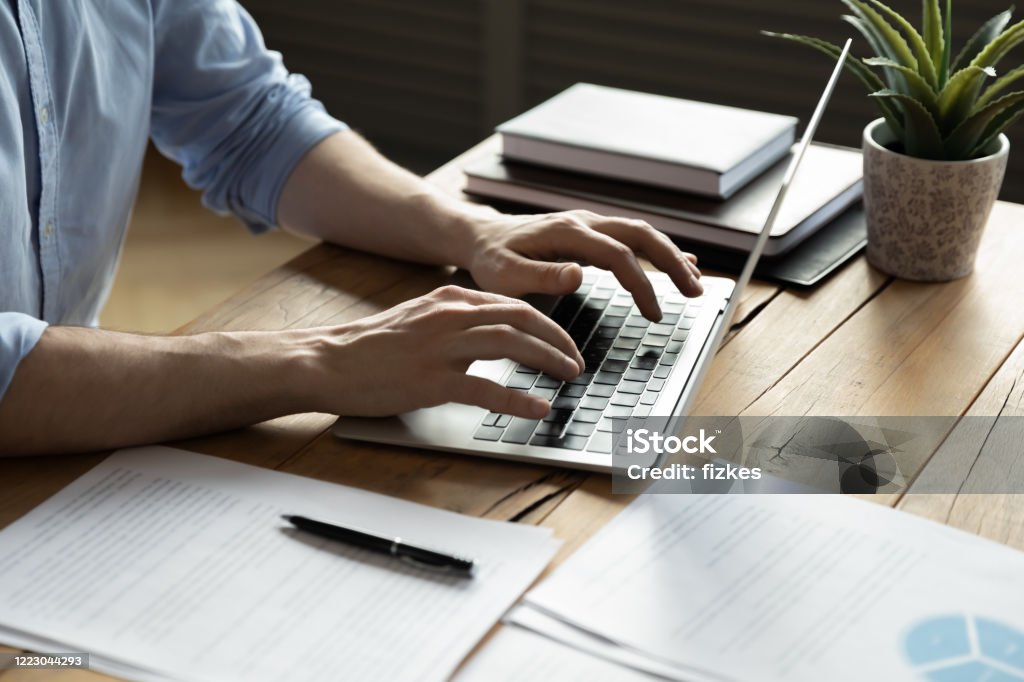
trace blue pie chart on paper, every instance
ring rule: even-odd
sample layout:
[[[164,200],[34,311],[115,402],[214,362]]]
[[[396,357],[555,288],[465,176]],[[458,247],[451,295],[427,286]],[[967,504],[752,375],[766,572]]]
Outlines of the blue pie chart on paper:
[[[908,634],[905,641],[905,653],[912,667],[919,672],[921,679],[931,682],[1024,682],[1024,632],[999,621],[962,614],[951,614],[935,617],[918,623]]]

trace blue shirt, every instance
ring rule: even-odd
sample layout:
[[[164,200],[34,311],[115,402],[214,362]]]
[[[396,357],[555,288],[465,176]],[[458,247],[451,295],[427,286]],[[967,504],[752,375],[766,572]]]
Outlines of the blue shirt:
[[[48,323],[95,326],[113,278],[139,179],[147,140],[151,137],[160,151],[182,165],[187,183],[202,190],[204,203],[213,210],[234,212],[255,232],[275,225],[277,200],[286,179],[302,155],[323,138],[345,128],[311,98],[308,81],[285,70],[279,54],[267,50],[252,18],[233,0],[0,0],[0,400],[6,391],[18,365],[38,341]]]

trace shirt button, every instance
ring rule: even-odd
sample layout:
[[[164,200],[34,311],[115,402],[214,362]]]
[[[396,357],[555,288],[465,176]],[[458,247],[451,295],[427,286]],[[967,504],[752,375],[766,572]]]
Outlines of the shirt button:
[[[44,107],[40,110],[39,117],[40,123],[43,125],[47,124],[49,117],[49,111],[48,107]]]
[[[44,234],[47,239],[52,239],[54,231],[54,226],[52,222],[46,224],[44,230]]]

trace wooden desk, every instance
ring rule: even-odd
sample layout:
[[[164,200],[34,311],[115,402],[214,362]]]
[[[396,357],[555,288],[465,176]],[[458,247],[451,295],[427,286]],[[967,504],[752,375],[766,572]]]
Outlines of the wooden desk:
[[[1024,206],[999,203],[983,243],[975,275],[955,283],[928,285],[896,281],[872,270],[862,256],[815,290],[806,292],[755,282],[747,291],[736,328],[721,351],[704,386],[696,412],[709,415],[991,415],[1024,413],[1024,277]],[[565,543],[554,564],[564,559],[629,502],[612,494],[607,476],[530,465],[341,441],[328,434],[333,416],[309,414],[282,418],[239,431],[174,444],[179,447],[370,490],[473,515],[550,526]],[[321,244],[265,276],[181,330],[185,333],[211,330],[280,329],[343,323],[373,313],[442,285],[450,273],[447,269],[418,267]],[[1024,497],[1001,495],[916,495],[912,493],[873,499],[1024,549]],[[21,516],[101,460],[102,455],[0,460],[0,527]],[[461,192],[461,164],[467,157],[495,147],[493,138],[431,174],[430,179],[447,190]],[[11,671],[0,673],[0,682],[104,679],[93,672]]]

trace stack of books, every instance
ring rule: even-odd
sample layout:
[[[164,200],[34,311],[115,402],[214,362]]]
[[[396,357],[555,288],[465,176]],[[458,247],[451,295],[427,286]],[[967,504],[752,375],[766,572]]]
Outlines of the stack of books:
[[[555,210],[587,209],[600,214],[640,219],[689,243],[740,252],[752,248],[779,189],[795,137],[797,118],[587,84],[577,84],[533,109],[501,125],[502,154],[476,160],[465,168],[469,194]],[[815,143],[809,150],[766,247],[765,257],[783,257],[860,200],[862,189],[862,161],[859,151]]]

